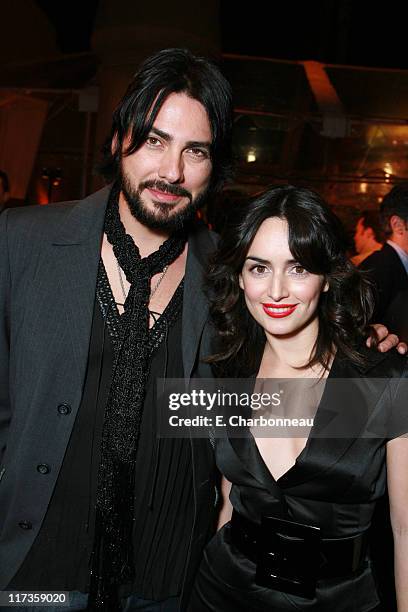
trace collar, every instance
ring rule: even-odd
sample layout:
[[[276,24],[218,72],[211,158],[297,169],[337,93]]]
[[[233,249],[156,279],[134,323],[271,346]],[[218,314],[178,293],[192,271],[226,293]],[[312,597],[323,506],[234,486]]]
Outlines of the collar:
[[[55,233],[52,242],[55,245],[78,245],[85,242],[92,237],[101,235],[103,230],[104,218],[109,195],[111,188],[111,184],[81,200],[74,203],[71,202],[58,204],[55,206],[64,207],[66,211],[63,221],[59,218]]]
[[[387,244],[391,246],[396,252],[398,255],[404,267],[407,274],[408,276],[408,253],[401,247],[397,244],[391,240],[387,240]]]

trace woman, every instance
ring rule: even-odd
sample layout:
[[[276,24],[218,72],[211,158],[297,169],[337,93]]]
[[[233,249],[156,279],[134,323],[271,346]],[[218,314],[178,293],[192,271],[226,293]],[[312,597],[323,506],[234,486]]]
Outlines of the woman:
[[[232,483],[230,498],[222,510],[223,521],[228,520],[207,547],[193,593],[191,612],[210,610],[220,612],[298,610],[342,612],[375,610],[379,602],[370,560],[367,535],[376,502],[385,492],[386,468],[395,548],[395,579],[399,612],[408,612],[408,439],[399,436],[408,431],[403,389],[407,375],[406,360],[397,354],[370,352],[363,344],[372,310],[372,297],[368,283],[346,258],[342,226],[319,196],[305,189],[283,186],[271,189],[246,208],[221,243],[209,275],[212,291],[212,314],[220,339],[219,351],[210,359],[221,376],[256,376],[255,387],[264,379],[308,379],[312,390],[316,378],[324,388],[321,398],[315,399],[313,428],[303,437],[256,437],[247,429],[241,438],[231,435],[216,440],[216,459],[224,478],[223,491]],[[339,419],[330,430],[333,414]],[[311,396],[299,398],[307,404]]]

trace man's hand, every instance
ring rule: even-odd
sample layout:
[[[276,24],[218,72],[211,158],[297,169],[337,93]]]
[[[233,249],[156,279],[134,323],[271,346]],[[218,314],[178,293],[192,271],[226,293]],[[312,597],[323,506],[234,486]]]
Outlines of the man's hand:
[[[377,349],[381,352],[386,352],[395,347],[400,354],[406,354],[408,349],[406,342],[399,342],[399,339],[397,335],[388,332],[388,329],[384,325],[380,324],[373,324],[372,326],[375,330],[376,334],[378,338],[378,344]],[[367,346],[370,347],[371,345],[371,338],[367,338]]]

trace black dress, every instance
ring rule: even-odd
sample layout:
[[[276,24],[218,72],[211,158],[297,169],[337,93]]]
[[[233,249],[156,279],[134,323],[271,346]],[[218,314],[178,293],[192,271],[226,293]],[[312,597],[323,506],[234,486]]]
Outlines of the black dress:
[[[386,486],[386,471],[385,456],[387,440],[408,431],[408,408],[404,392],[407,382],[407,360],[395,354],[372,354],[370,363],[364,372],[359,371],[340,355],[336,356],[329,377],[349,379],[341,388],[326,384],[307,443],[293,467],[277,480],[273,478],[264,461],[252,436],[237,438],[229,436],[216,441],[216,458],[219,469],[232,484],[230,499],[234,509],[247,519],[259,525],[262,516],[285,517],[300,523],[319,527],[322,539],[341,538],[357,535],[368,529],[377,500],[384,494]],[[362,569],[353,576],[318,580],[315,598],[309,599],[259,586],[255,582],[256,565],[231,543],[231,526],[228,522],[214,537],[207,546],[194,589],[190,608],[190,612],[249,612],[309,610],[327,612],[363,612],[375,609],[379,601],[369,553]],[[334,409],[340,408],[341,418],[350,419],[351,408],[357,404],[360,408],[351,418],[355,434],[351,437],[325,438],[319,436],[326,426]],[[377,437],[357,437],[366,426],[371,423]],[[392,387],[397,394],[390,403],[389,378],[396,382],[406,383]]]

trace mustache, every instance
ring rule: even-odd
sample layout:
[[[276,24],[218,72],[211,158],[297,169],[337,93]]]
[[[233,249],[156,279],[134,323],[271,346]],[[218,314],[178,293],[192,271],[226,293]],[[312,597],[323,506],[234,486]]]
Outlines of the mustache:
[[[192,196],[190,192],[180,186],[176,185],[169,184],[163,181],[157,180],[148,180],[141,183],[139,187],[139,194],[143,189],[148,188],[158,190],[169,194],[188,198],[191,203],[192,200]]]

